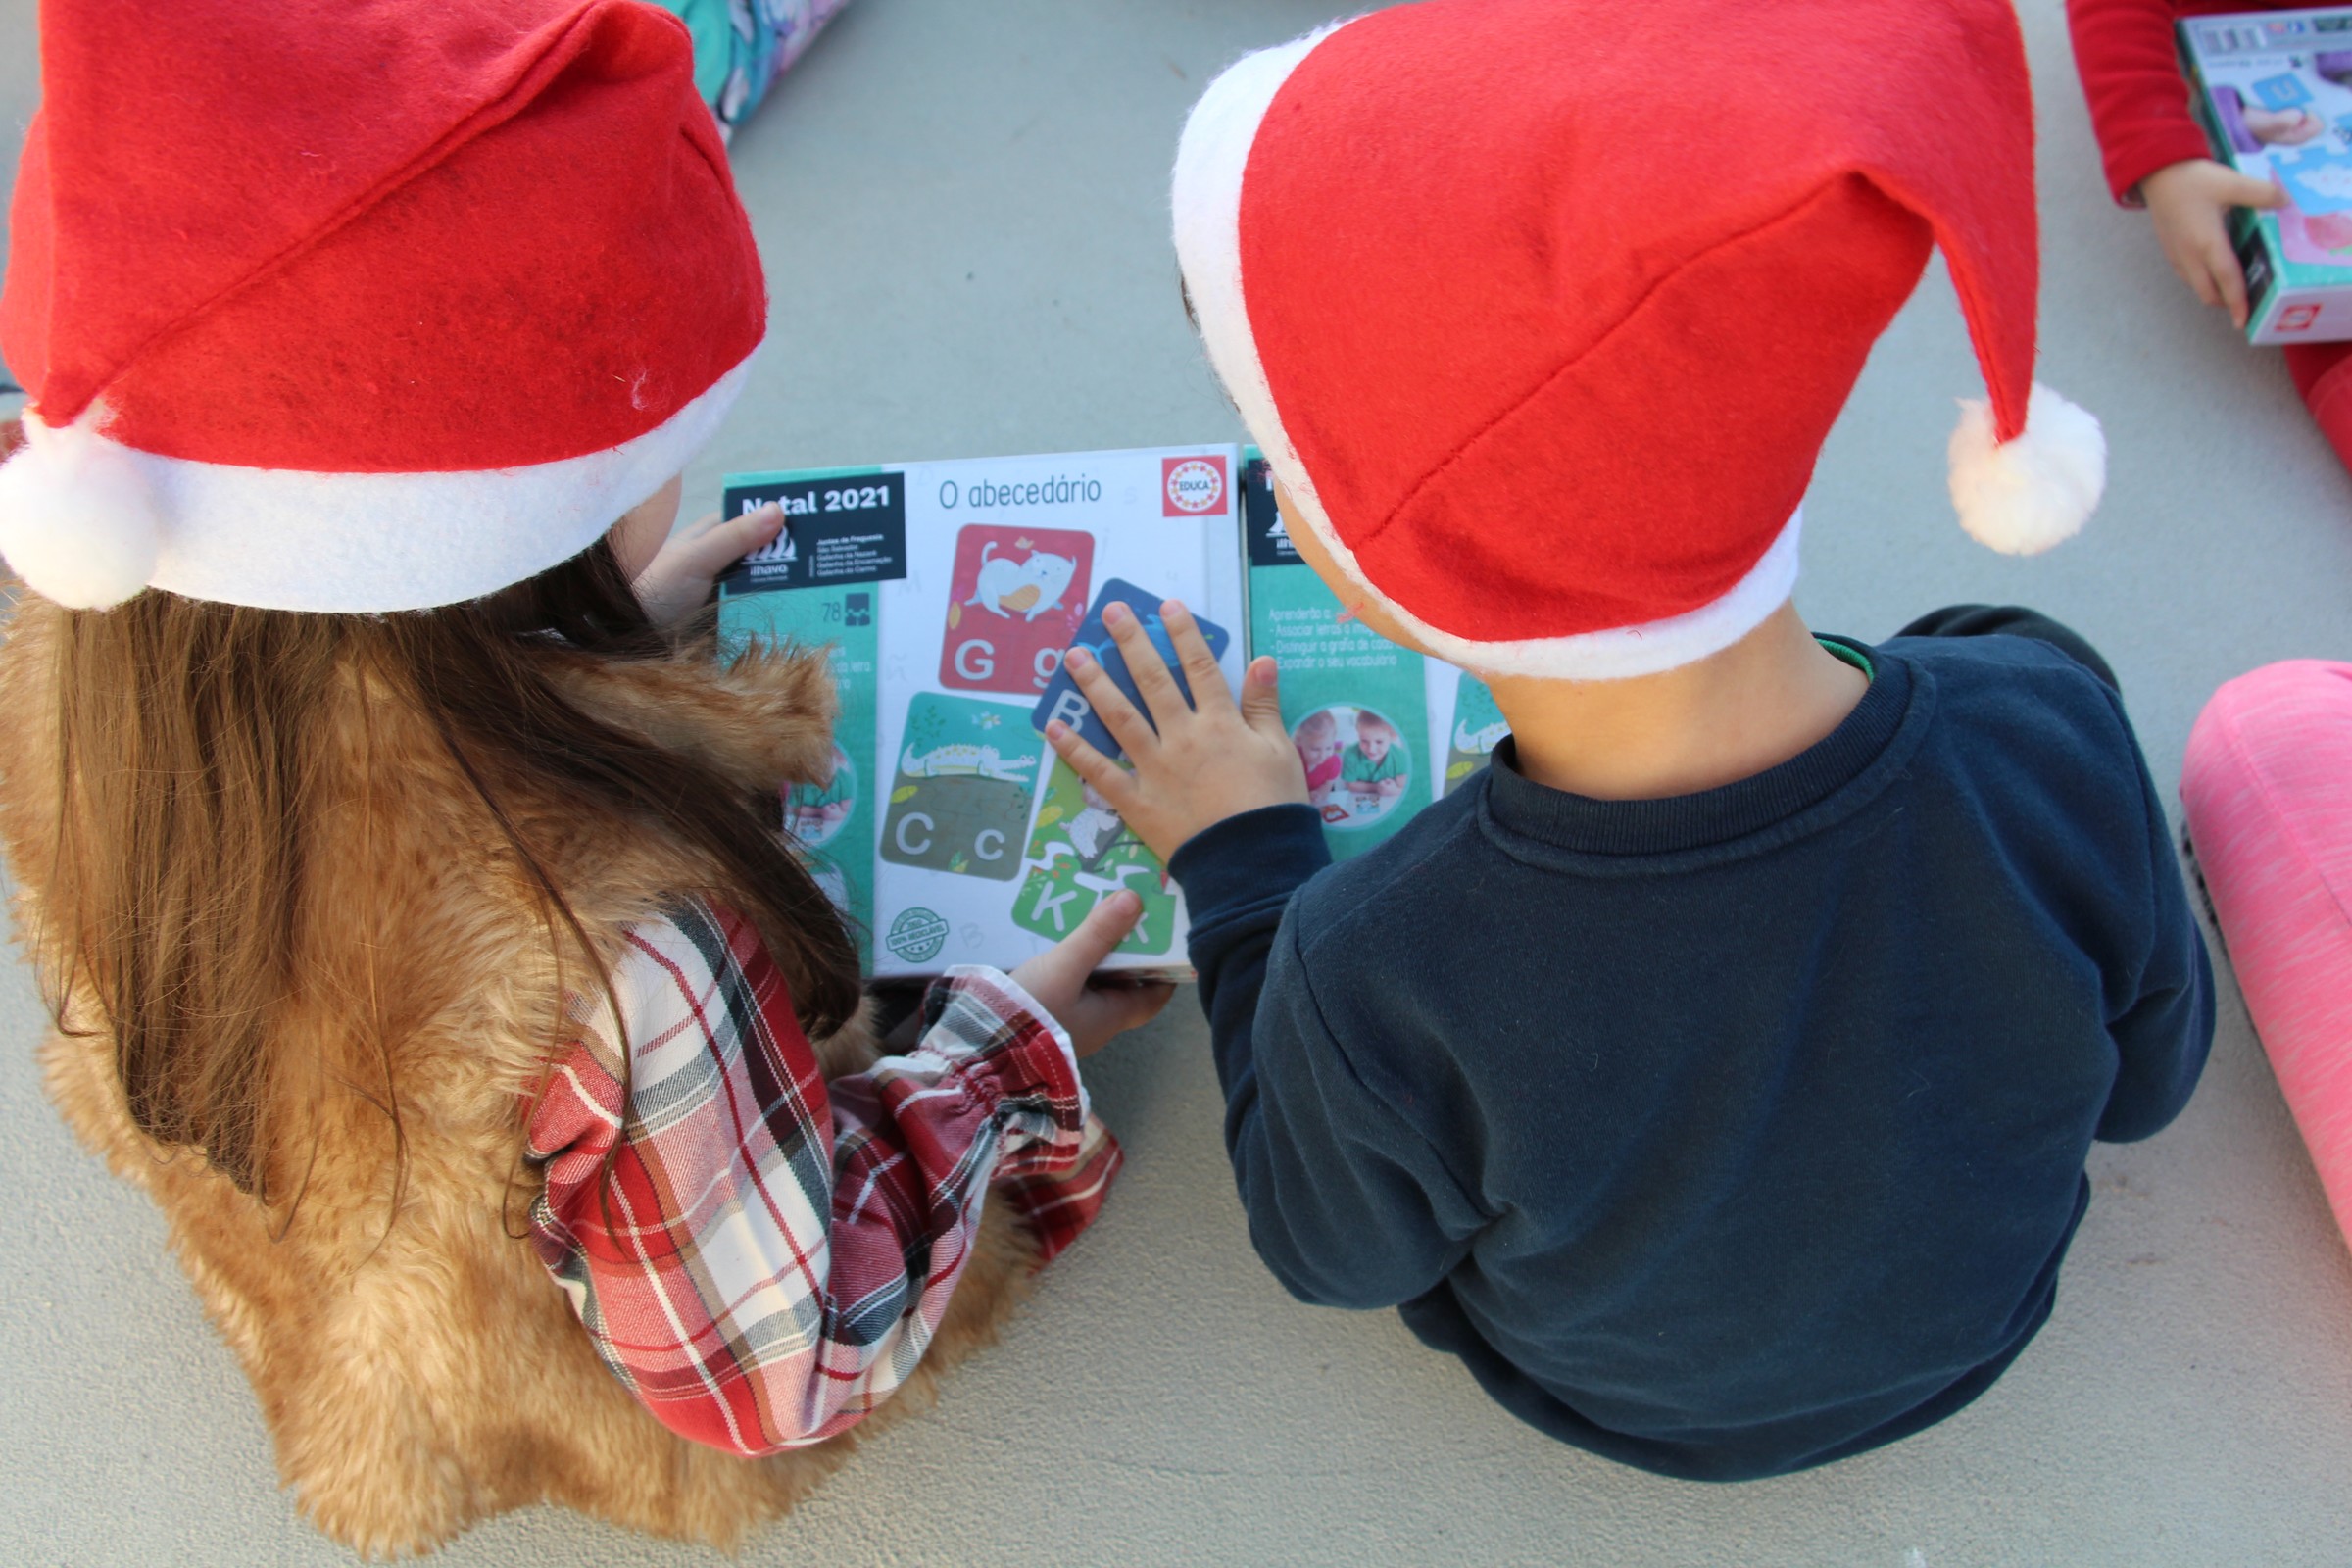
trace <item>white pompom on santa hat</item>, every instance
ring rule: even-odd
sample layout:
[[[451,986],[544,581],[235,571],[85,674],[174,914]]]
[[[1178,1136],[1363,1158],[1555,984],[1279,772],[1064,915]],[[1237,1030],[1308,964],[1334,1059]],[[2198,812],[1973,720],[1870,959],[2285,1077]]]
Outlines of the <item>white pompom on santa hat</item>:
[[[108,608],[148,587],[280,611],[373,612],[425,608],[492,593],[574,555],[681,469],[726,413],[765,328],[760,263],[677,18],[636,0],[438,0],[432,5],[353,6],[346,0],[188,0],[145,10],[129,29],[112,0],[42,0],[43,104],[28,129],[13,201],[0,350],[28,392],[24,444],[0,467],[0,553],[35,591],[74,608]]]
[[[1429,650],[1482,673],[1610,679],[1671,669],[1736,643],[1787,600],[1796,578],[1799,507],[1821,447],[1877,339],[1939,247],[1945,255],[1990,396],[1967,406],[1950,450],[1952,496],[1966,531],[1998,551],[2031,555],[2079,530],[2104,487],[2105,448],[2096,418],[2033,381],[2038,263],[2028,68],[2009,0],[1785,0],[1735,8],[1694,0],[1433,0],[1384,10],[1241,61],[1211,84],[1191,116],[1178,152],[1172,196],[1180,263],[1210,360],[1305,522],[1344,573]]]

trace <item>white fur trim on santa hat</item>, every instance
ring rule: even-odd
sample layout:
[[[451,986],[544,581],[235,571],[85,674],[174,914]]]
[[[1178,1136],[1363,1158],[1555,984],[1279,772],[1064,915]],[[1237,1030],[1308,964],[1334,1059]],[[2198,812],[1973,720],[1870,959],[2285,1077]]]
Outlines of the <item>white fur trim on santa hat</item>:
[[[74,609],[109,609],[140,591],[151,579],[159,559],[163,529],[156,500],[130,451],[96,434],[89,421],[53,430],[26,410],[22,421],[27,444],[0,467],[0,555],[29,583],[54,601]]]
[[[1721,597],[1695,610],[1658,621],[1553,638],[1484,642],[1435,628],[1396,604],[1366,578],[1352,551],[1337,537],[1311,479],[1285,431],[1250,325],[1241,273],[1238,227],[1244,171],[1259,124],[1285,80],[1337,26],[1244,58],[1215,79],[1193,110],[1180,141],[1172,181],[1173,240],[1210,363],[1304,521],[1343,572],[1427,651],[1477,673],[1577,679],[1621,679],[1656,673],[1695,662],[1738,642],[1788,599],[1797,575],[1801,512],[1794,514],[1749,572]]]
[[[160,456],[118,443],[103,433],[103,413],[94,412],[67,428],[48,428],[29,408],[23,418],[28,443],[0,467],[0,553],[35,591],[74,608],[106,608],[148,586],[209,601],[302,612],[373,612],[430,608],[475,598],[535,575],[585,548],[684,467],[716,430],[749,376],[750,356],[656,428],[615,447],[568,459],[512,468],[455,472],[329,473],[246,467]]]
[[[2106,476],[2106,445],[2098,418],[2038,382],[2031,388],[2025,428],[2012,441],[1997,443],[1988,404],[1984,400],[1961,399],[1962,417],[1949,442],[1949,488],[1963,528],[1993,550],[2015,555],[2035,555],[2076,534],[2100,501]]]

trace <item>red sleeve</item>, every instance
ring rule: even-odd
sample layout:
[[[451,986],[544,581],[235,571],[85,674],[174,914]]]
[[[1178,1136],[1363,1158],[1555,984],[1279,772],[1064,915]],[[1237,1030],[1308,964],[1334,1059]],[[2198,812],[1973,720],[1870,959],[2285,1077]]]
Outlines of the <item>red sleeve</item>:
[[[2212,157],[2210,142],[2190,112],[2188,84],[2180,66],[2175,29],[2177,16],[2191,9],[2168,0],[2068,0],[2068,18],[2075,55],[2111,191],[2118,203],[2139,205],[2132,188],[2149,173],[2184,159]]]

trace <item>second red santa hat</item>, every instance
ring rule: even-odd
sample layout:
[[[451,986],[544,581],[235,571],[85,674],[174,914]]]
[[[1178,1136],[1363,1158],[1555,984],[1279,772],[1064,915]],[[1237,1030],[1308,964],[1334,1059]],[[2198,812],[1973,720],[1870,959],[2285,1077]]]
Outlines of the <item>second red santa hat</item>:
[[[1799,506],[1820,449],[1879,335],[1916,285],[1933,246],[1944,251],[1990,398],[1967,405],[1951,448],[1951,490],[1965,528],[1995,550],[2034,554],[2078,530],[2103,489],[2106,450],[2095,418],[2033,381],[2038,263],[2028,68],[2008,0],[1783,0],[1747,7],[1689,0],[1431,0],[1376,13],[1240,62],[1211,84],[1186,124],[1173,180],[1178,256],[1212,363],[1307,523],[1346,574],[1435,653],[1484,672],[1610,679],[1670,669],[1730,646],[1786,601],[1796,577]]]

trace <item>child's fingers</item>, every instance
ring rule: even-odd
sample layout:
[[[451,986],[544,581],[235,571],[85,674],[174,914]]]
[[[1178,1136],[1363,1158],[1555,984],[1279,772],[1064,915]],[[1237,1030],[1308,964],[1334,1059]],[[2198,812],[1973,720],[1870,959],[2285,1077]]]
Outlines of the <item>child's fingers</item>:
[[[2288,205],[2288,197],[2283,188],[2274,180],[2259,179],[2231,171],[2221,179],[2218,194],[2230,205],[2268,210],[2274,210]]]
[[[1056,753],[1084,782],[1096,789],[1122,814],[1136,798],[1137,788],[1133,775],[1106,757],[1067,724],[1057,719],[1049,723],[1046,737]]]
[[[1162,724],[1184,713],[1188,709],[1161,655],[1138,617],[1129,607],[1115,603],[1105,611],[1104,624],[1120,647],[1130,674],[1152,717]]]
[[[2218,306],[2221,300],[2218,290],[2212,279],[2209,269],[2200,257],[2189,255],[2171,258],[2177,275],[2196,296],[2203,305]]]
[[[712,514],[668,541],[683,564],[713,575],[751,552],[771,542],[784,526],[784,514],[773,502],[724,520]]]
[[[1288,742],[1288,731],[1281,717],[1277,662],[1271,656],[1259,656],[1245,670],[1240,710],[1244,721],[1270,738]]]
[[[2248,312],[2243,273],[2226,244],[2216,244],[2207,254],[2204,262],[2215,295],[2228,312],[2234,325],[2242,329]]]
[[[1147,717],[1137,710],[1094,657],[1085,648],[1073,647],[1065,656],[1064,664],[1097,715],[1128,754],[1139,757],[1156,749],[1158,738]],[[1137,661],[1129,659],[1131,670]]]
[[[784,514],[779,505],[771,501],[729,517],[718,512],[709,512],[672,534],[674,540],[683,541],[696,539],[722,528],[740,530],[744,524],[754,524],[760,532],[781,524]]]
[[[1143,905],[1139,896],[1123,890],[1100,901],[1071,934],[1063,939],[1047,955],[1059,978],[1074,992],[1111,955],[1143,916]]]
[[[1208,646],[1188,607],[1174,599],[1162,603],[1162,614],[1192,692],[1196,709],[1201,712],[1229,710],[1234,705],[1217,659]]]
[[[1175,993],[1175,986],[1167,982],[1129,983],[1114,980],[1090,986],[1089,995],[1109,1034],[1123,1033],[1147,1023],[1163,1009]]]
[[[681,542],[699,537],[718,525],[722,519],[722,514],[714,511],[706,514],[681,527],[673,529],[670,538],[672,542]]]

